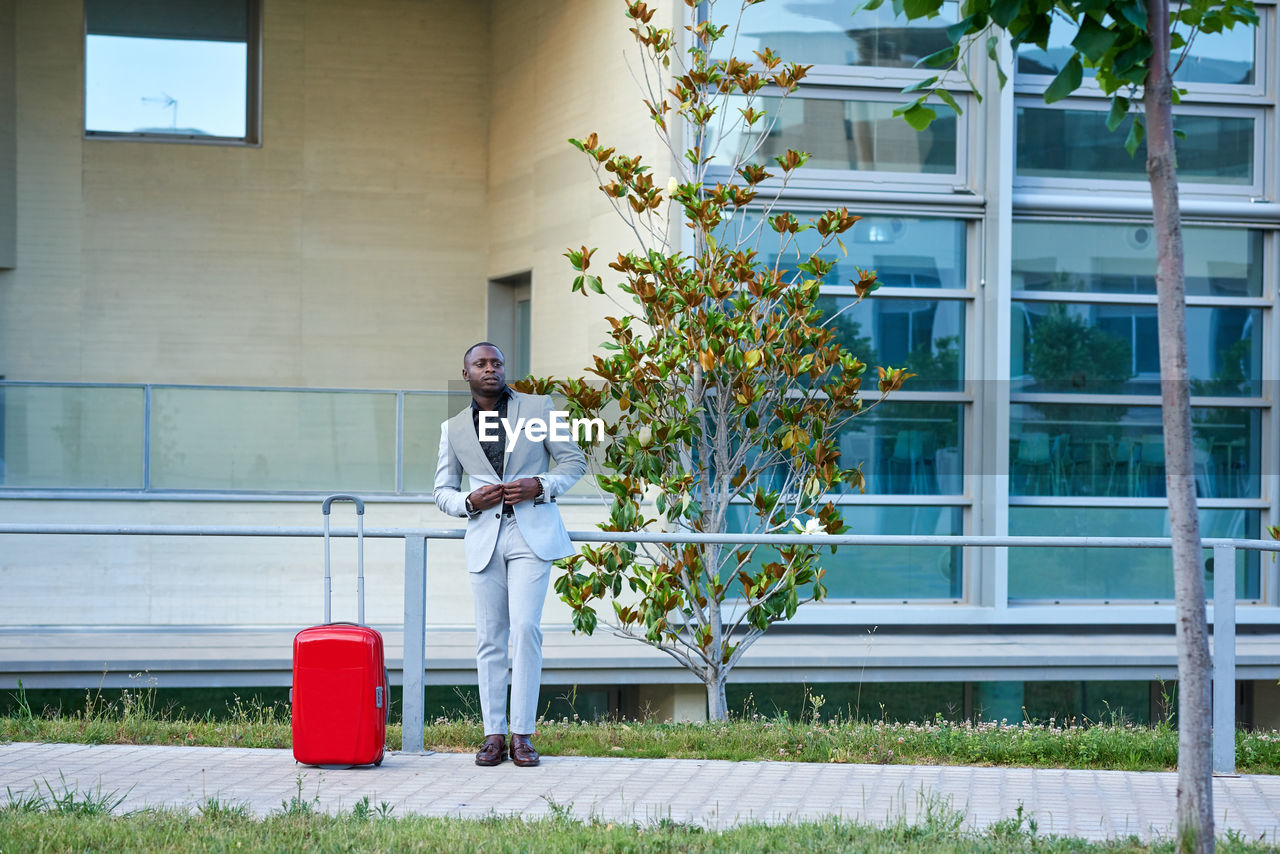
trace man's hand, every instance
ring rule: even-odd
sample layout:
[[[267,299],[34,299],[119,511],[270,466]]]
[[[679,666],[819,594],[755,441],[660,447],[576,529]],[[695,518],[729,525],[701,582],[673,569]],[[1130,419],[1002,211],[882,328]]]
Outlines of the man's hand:
[[[535,477],[525,477],[502,485],[503,493],[503,499],[506,503],[514,505],[523,501],[533,499],[539,493],[540,482]]]
[[[500,484],[493,484],[479,487],[471,492],[468,497],[471,505],[477,512],[502,503],[504,486]]]

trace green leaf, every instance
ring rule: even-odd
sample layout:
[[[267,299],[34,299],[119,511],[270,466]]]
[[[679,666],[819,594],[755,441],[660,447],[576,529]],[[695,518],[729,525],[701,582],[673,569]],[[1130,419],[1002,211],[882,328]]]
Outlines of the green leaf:
[[[1147,25],[1145,5],[1139,0],[1130,0],[1130,2],[1116,3],[1110,7],[1113,17],[1116,10],[1131,24],[1143,33],[1147,32]]]
[[[1022,4],[1021,0],[994,0],[990,7],[990,15],[993,22],[1003,29],[1007,29],[1009,25],[1019,13]]]
[[[934,17],[938,12],[942,4],[942,0],[904,0],[903,5],[903,11],[908,19],[914,19],[926,17]]]
[[[916,67],[945,67],[950,65],[955,62],[959,55],[960,48],[958,44],[952,44],[921,58],[915,64]]]
[[[1175,139],[1180,140],[1185,140],[1187,137],[1185,131],[1174,128],[1173,133]]]
[[[1118,34],[1103,26],[1091,16],[1085,15],[1081,21],[1080,28],[1070,45],[1094,63],[1098,63],[1118,39]]]
[[[1117,95],[1112,98],[1111,106],[1106,123],[1108,130],[1113,132],[1118,128],[1129,111],[1130,103],[1128,99],[1121,96]]]
[[[902,90],[903,94],[928,89],[938,82],[938,76],[934,75],[916,82],[907,87]]]
[[[963,35],[968,34],[975,21],[975,15],[969,15],[947,28],[946,33],[949,41],[953,43],[958,43]]]
[[[919,132],[927,129],[936,117],[936,112],[918,101],[912,104],[899,107],[894,110],[892,114],[902,116],[907,123],[915,130]]]
[[[1007,84],[1007,76],[1004,72],[999,61],[998,54],[998,47],[999,41],[998,36],[994,35],[987,38],[986,47],[987,55],[994,64],[996,69],[1000,86],[1002,88]]]
[[[945,103],[958,115],[962,114],[962,110],[953,95],[947,89],[938,89],[936,93],[941,100]]]
[[[1043,95],[1045,103],[1053,103],[1067,97],[1081,85],[1082,79],[1082,64],[1078,54],[1073,54],[1067,63],[1050,84]]]
[[[1131,157],[1135,156],[1138,149],[1142,142],[1145,133],[1145,129],[1140,115],[1135,115],[1128,135],[1124,144],[1124,147]]]
[[[1151,57],[1153,49],[1149,39],[1141,38],[1116,55],[1113,61],[1113,69],[1117,76],[1124,77],[1126,72],[1133,70],[1141,72],[1140,81],[1145,79],[1146,71],[1145,62]]]

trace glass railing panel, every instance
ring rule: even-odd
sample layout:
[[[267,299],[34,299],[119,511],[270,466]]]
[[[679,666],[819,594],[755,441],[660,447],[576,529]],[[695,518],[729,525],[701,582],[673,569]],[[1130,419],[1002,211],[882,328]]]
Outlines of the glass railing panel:
[[[1067,548],[1010,548],[1008,570],[1010,600],[1109,600],[1147,602],[1172,600],[1174,594],[1171,552],[1167,549]],[[1014,506],[1009,511],[1009,535],[1018,536],[1170,537],[1167,509],[1161,508],[1104,507],[1087,508]],[[1201,537],[1257,538],[1259,534],[1259,511],[1243,509],[1201,509],[1199,516]],[[1236,591],[1239,599],[1257,599],[1259,595],[1259,552],[1236,550]],[[1212,575],[1206,574],[1206,595],[1212,596]],[[1212,558],[1212,549],[1204,549],[1202,561]]]
[[[139,489],[143,487],[144,390],[140,387],[43,386],[0,385],[0,485],[13,488],[90,488]]]
[[[429,494],[433,491],[442,423],[469,404],[469,396],[463,394],[421,393],[406,392],[404,396],[403,433],[403,491],[410,494]]]
[[[958,600],[963,598],[962,550],[959,546],[840,546],[834,555],[824,550],[817,560],[826,573],[823,580],[831,602],[868,599],[937,599]],[[931,535],[958,535],[963,533],[963,509],[955,506],[896,506],[846,505],[841,510],[852,534]],[[747,505],[733,505],[729,519],[730,531],[760,533],[760,524]],[[751,558],[756,566],[779,559],[775,550],[760,546]],[[777,533],[795,533],[793,529]]]
[[[390,393],[286,391],[155,387],[152,394],[151,482],[152,488],[241,491],[393,492],[395,487],[395,445],[396,395]]]

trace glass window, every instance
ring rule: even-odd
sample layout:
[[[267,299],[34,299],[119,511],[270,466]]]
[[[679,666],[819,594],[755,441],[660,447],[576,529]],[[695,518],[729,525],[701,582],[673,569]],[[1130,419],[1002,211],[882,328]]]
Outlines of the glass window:
[[[1111,132],[1106,129],[1106,111],[1019,107],[1017,111],[1017,171],[1020,176],[1033,177],[1145,181],[1146,150],[1143,145],[1133,158],[1124,150],[1124,129]],[[1255,119],[1251,116],[1212,116],[1183,114],[1174,116],[1175,129],[1185,133],[1185,138],[1176,141],[1179,181],[1249,186],[1254,183]]]
[[[139,489],[143,487],[143,453],[144,391],[140,388],[60,386],[0,386],[0,486],[15,488],[94,488]]]
[[[156,388],[152,392],[151,473],[153,488],[170,489],[295,491],[395,491],[395,445],[396,399],[395,394],[209,389]]]
[[[856,268],[875,270],[882,287],[942,288],[965,289],[965,224],[962,220],[879,216],[865,216],[840,238],[849,252],[843,253],[833,244],[824,256],[836,265],[823,281],[826,286],[845,286],[859,278]],[[821,237],[814,228],[794,235],[790,250],[780,266],[786,269],[807,258],[821,243]],[[761,253],[761,260],[771,265],[777,262],[778,236],[766,223],[754,245]],[[760,222],[759,213],[749,213],[721,227],[721,235],[732,234],[731,229],[739,229],[742,236],[750,235]],[[795,212],[802,224],[816,217],[815,213]]]
[[[938,599],[959,600],[964,596],[961,548],[948,546],[844,546],[833,555],[828,550],[819,556],[820,565],[826,572],[823,581],[829,592],[829,601],[869,599]],[[846,505],[840,509],[852,533],[875,534],[957,535],[963,533],[963,510],[957,506],[892,506]],[[734,505],[730,510],[729,530],[736,532],[755,532],[760,530],[757,520],[746,505]],[[777,558],[776,550],[759,547],[751,560],[755,566]]]
[[[1174,593],[1169,549],[1095,549],[1071,548],[1009,548],[1008,571],[1010,600],[1172,600]],[[1009,535],[1082,536],[1142,536],[1169,537],[1168,510],[1161,508],[1099,507],[1095,508],[1014,506],[1009,511]],[[1258,511],[1239,509],[1200,509],[1199,517],[1202,537],[1258,538],[1260,524]],[[1241,599],[1259,598],[1259,553],[1238,550],[1235,570],[1237,595]],[[1207,594],[1212,596],[1212,575],[1207,574]],[[1212,549],[1204,549],[1203,560],[1212,559]]]
[[[1012,303],[1011,375],[1018,391],[1040,392],[1161,394],[1156,305],[1095,304],[1018,301]],[[1261,396],[1263,322],[1261,309],[1191,306],[1186,309],[1187,355],[1192,394],[1218,396]]]
[[[826,323],[836,330],[840,345],[870,366],[906,367],[917,375],[907,381],[903,388],[908,391],[962,390],[964,381],[965,323],[965,304],[958,300],[926,300],[879,297],[874,294],[851,308],[854,298],[830,296],[820,299]]]
[[[805,169],[889,172],[920,174],[957,174],[957,115],[942,103],[935,105],[939,116],[926,131],[917,133],[899,117],[891,115],[898,102],[789,96],[784,102],[779,96],[758,97],[754,108],[767,112],[752,130],[746,130],[736,121],[717,147],[713,164],[728,167],[730,158],[772,165],[772,158],[793,149],[811,154]],[[748,101],[742,96],[731,96],[722,108],[735,117]]]
[[[257,62],[252,41],[256,3],[249,0],[180,0],[121,3],[110,0],[86,0],[85,101],[85,128],[87,132],[253,140]]]
[[[1062,403],[1015,403],[1011,405],[1009,494],[1116,497],[1165,496],[1164,442],[1160,407]],[[1225,498],[1258,497],[1260,493],[1261,449],[1261,421],[1258,409],[1226,407],[1193,407],[1193,474],[1200,497]]]
[[[1255,80],[1255,33],[1253,27],[1239,26],[1234,29],[1212,34],[1198,33],[1191,44],[1189,53],[1173,77],[1176,82],[1192,84],[1252,85]],[[1075,37],[1076,27],[1055,18],[1051,27],[1047,52],[1033,45],[1022,45],[1018,52],[1016,69],[1019,74],[1057,75],[1073,53],[1069,43]],[[1173,52],[1173,60],[1176,64],[1184,51],[1180,49]],[[1095,76],[1095,69],[1086,67],[1083,73],[1089,77]],[[1179,22],[1174,29],[1186,35],[1186,27]]]
[[[1154,231],[1150,225],[1077,222],[1014,221],[1012,243],[1012,278],[1014,290],[1034,290],[1109,293],[1155,294],[1156,253]],[[1256,230],[1187,226],[1183,228],[1186,293],[1191,296],[1259,297],[1262,293],[1263,263],[1263,232]]]
[[[963,404],[914,401],[891,402],[887,401],[853,418],[842,430],[839,437],[842,464],[849,468],[861,463],[868,494],[963,494]]]
[[[936,18],[907,21],[895,16],[891,3],[874,10],[859,10],[851,16],[849,6],[842,4],[817,4],[804,0],[783,0],[779,2],[745,7],[736,30],[730,19],[717,20],[718,25],[731,24],[726,36],[713,46],[712,56],[723,60],[732,54],[750,61],[754,52],[769,47],[786,60],[819,65],[851,65],[908,68],[915,67],[918,60],[948,46],[946,27],[956,22],[957,2],[945,2]]]

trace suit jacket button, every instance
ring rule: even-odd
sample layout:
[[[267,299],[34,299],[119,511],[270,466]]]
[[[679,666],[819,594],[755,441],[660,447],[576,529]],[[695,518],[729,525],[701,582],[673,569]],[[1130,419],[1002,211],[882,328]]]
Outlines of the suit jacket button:
[[[501,519],[501,512],[495,514],[495,518],[497,519]]]

